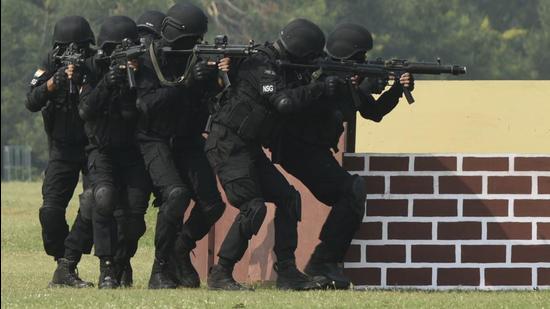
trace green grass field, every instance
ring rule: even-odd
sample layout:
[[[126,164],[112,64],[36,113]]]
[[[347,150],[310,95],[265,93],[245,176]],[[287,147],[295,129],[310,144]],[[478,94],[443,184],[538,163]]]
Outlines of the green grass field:
[[[148,230],[140,244],[140,248],[134,260],[135,287],[131,289],[108,291],[93,289],[76,290],[72,289],[48,289],[47,285],[55,268],[54,261],[43,252],[38,217],[38,209],[41,203],[40,183],[2,183],[1,208],[2,221],[1,272],[1,308],[25,307],[56,308],[147,308],[155,307],[174,308],[288,308],[330,308],[401,307],[414,308],[423,307],[446,308],[466,307],[493,308],[550,308],[550,291],[492,292],[457,291],[437,292],[415,291],[325,291],[303,292],[282,292],[272,288],[259,288],[254,292],[212,292],[204,288],[193,290],[182,289],[167,291],[152,291],[145,289],[153,254],[153,227],[156,210],[150,210],[147,217]],[[97,259],[92,256],[84,256],[79,268],[81,278],[97,281],[98,272]],[[77,207],[77,199],[73,197],[68,214],[71,223],[75,215]]]

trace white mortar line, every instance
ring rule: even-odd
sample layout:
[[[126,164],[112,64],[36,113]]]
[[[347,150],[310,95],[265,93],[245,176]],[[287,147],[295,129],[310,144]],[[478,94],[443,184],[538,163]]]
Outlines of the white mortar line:
[[[360,248],[361,259],[360,260],[362,264],[365,264],[366,262],[366,247],[365,245],[361,245]]]
[[[508,201],[508,217],[512,218],[512,217],[516,216],[515,215],[514,207],[515,201],[513,198],[509,198]]]
[[[485,267],[481,266],[483,267],[479,267],[480,273],[480,282],[479,286],[480,288],[484,288],[485,286]]]
[[[531,290],[533,289],[531,285],[517,286],[487,286],[483,287],[479,286],[466,286],[456,285],[454,286],[437,286],[436,289],[439,291],[448,291],[452,290],[471,291],[476,291],[480,290],[487,291],[500,291]],[[354,286],[358,291],[363,289],[368,290],[381,290],[379,289],[388,290],[413,290],[431,291],[435,289],[431,285],[423,286],[382,286],[362,285]],[[546,286],[538,286],[538,290],[550,290],[550,285]]]
[[[438,222],[436,221],[434,221],[432,225],[432,240],[438,240],[437,235],[438,237],[437,233],[438,229]]]
[[[451,245],[459,242],[460,244],[465,245],[509,245],[546,245],[550,244],[550,240],[506,240],[508,239],[500,240],[466,240],[462,239],[458,240],[419,240],[411,239],[413,240],[392,239],[390,240],[386,239],[366,240],[358,239],[354,239],[352,244],[380,245],[404,245],[408,244],[417,245]]]
[[[411,194],[368,194],[368,199],[406,199],[410,198],[421,199],[446,199],[453,198],[476,199],[487,199],[491,200],[493,199],[497,200],[510,199],[525,199],[546,200],[550,199],[550,194],[539,194],[535,195],[529,194],[434,194],[419,194],[413,193]]]
[[[364,171],[369,171],[370,169],[370,160],[369,156],[365,155],[364,158]]]
[[[413,155],[412,154],[409,158],[409,163],[408,170],[411,172],[415,171],[414,170],[415,156]]]
[[[510,244],[506,244],[506,250],[505,255],[506,253],[506,257],[505,262],[509,264],[512,263],[512,245]]]
[[[406,259],[405,263],[408,264],[412,263],[412,255],[411,250],[412,252],[411,244],[407,244],[405,247],[406,251]]]
[[[378,222],[382,221],[391,222],[416,222],[421,223],[432,222],[436,221],[440,223],[445,222],[472,222],[505,223],[526,223],[539,222],[550,223],[550,217],[512,217],[512,218],[504,216],[494,217],[467,217],[463,218],[457,217],[420,217],[420,216],[412,218],[406,217],[402,217],[394,216],[396,217],[378,216],[368,216],[365,222]]]
[[[457,217],[465,219],[464,218],[464,212],[463,210],[464,198],[461,197],[457,199]]]
[[[382,241],[388,241],[388,222],[386,221],[382,221]]]
[[[515,166],[515,156],[511,155],[509,157],[509,172],[512,173],[514,172]]]
[[[537,269],[538,268],[534,267],[532,269],[532,285],[533,289],[537,288],[538,284],[538,274]]]
[[[462,153],[458,154],[446,153],[345,153],[345,155],[357,156],[358,155],[374,156],[391,157],[407,157],[413,155],[419,157],[457,157],[461,156],[485,158],[487,157],[506,158],[518,156],[519,157],[550,157],[550,155],[548,154],[532,153],[534,154],[517,154],[495,153]]]
[[[487,240],[487,222],[481,222],[481,239],[483,240]]]
[[[547,171],[521,171],[517,172],[499,171],[465,171],[461,172],[449,171],[412,171],[414,172],[406,171],[347,171],[350,173],[355,175],[366,176],[379,176],[383,175],[398,176],[431,176],[435,175],[440,176],[481,176],[483,175],[492,176],[550,176],[550,173]]]
[[[420,263],[409,263],[411,264],[397,262],[393,263],[389,262],[385,263],[381,262],[371,263],[344,263],[345,268],[353,269],[354,268],[363,268],[368,267],[379,268],[383,267],[400,269],[413,268],[433,268],[431,267],[441,268],[506,268],[510,269],[515,268],[530,268],[535,267],[546,268],[550,266],[550,262],[522,263],[503,263],[505,262],[497,263],[463,263],[459,264],[455,263],[428,263],[424,262]]]
[[[482,194],[488,195],[486,194],[488,194],[488,176],[486,175],[482,175]]]
[[[386,267],[382,267],[380,268],[381,272],[381,282],[380,282],[382,287],[386,287],[387,285],[387,269]]]
[[[457,158],[457,172],[461,173],[463,170],[463,160],[464,156],[462,155],[458,155]]]
[[[364,175],[373,176],[382,176],[386,175],[395,176],[431,176],[435,175],[440,176],[481,176],[483,175],[492,176],[550,176],[550,172],[546,171],[519,171],[515,172],[503,171],[463,171],[459,172],[453,171],[367,171],[348,171],[352,174]]]
[[[538,191],[538,177],[534,175],[533,175],[531,180],[532,182],[532,186],[531,184],[532,190],[532,195],[537,195]]]
[[[433,182],[434,187],[433,190],[434,194],[440,194],[439,187],[439,176],[434,176],[433,179],[434,179]]]
[[[455,246],[455,263],[457,264],[461,264],[461,243],[456,243]]]
[[[435,288],[437,287],[437,269],[438,268],[434,267],[432,269],[432,287]]]
[[[387,196],[390,194],[390,177],[389,175],[385,175],[384,178],[385,186],[384,191],[384,195]]]

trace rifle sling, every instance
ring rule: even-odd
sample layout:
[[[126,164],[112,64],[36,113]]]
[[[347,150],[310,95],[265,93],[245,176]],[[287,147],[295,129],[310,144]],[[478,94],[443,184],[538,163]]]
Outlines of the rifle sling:
[[[158,62],[154,49],[154,45],[152,42],[149,47],[149,53],[153,67],[157,76],[157,77],[161,83],[165,86],[169,86],[173,87],[183,85],[188,75],[190,66],[187,67],[185,72],[183,76],[180,76],[177,80],[173,81],[170,81],[165,78],[158,63]],[[194,54],[192,58],[195,58]]]

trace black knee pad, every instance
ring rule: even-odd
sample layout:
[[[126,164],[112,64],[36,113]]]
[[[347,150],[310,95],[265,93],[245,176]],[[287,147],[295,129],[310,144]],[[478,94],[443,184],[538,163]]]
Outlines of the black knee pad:
[[[224,212],[226,207],[225,203],[222,203],[224,202],[220,200],[218,201],[207,204],[200,208],[204,216],[207,225],[210,226],[217,222]]]
[[[94,204],[94,199],[93,190],[91,189],[85,189],[79,196],[80,207],[80,211],[82,218],[89,221],[92,220],[92,216]]]
[[[262,225],[266,215],[267,209],[265,202],[261,199],[255,199],[241,206],[240,212],[237,217],[237,220],[239,223],[241,235],[247,239],[251,239],[252,236],[257,234],[259,230]]]
[[[224,190],[226,194],[229,203],[233,206],[239,208],[244,204],[248,202],[255,197],[259,196],[257,190],[258,185],[251,178],[247,177],[242,177],[229,182],[224,185]],[[242,174],[243,172],[238,171]]]
[[[361,218],[364,216],[365,212],[366,190],[366,186],[365,182],[363,178],[357,175],[353,175],[351,180],[349,183],[347,190],[347,196],[349,197],[350,201],[349,205],[351,206],[355,213],[357,213]]]
[[[111,186],[104,186],[106,185],[97,187],[94,191],[94,200],[97,213],[103,216],[113,216],[115,207],[116,204],[117,192],[115,188]]]
[[[165,201],[161,207],[160,211],[171,220],[183,217],[186,210],[190,202],[190,197],[189,193],[185,188],[181,187],[174,187],[169,189],[164,199]]]

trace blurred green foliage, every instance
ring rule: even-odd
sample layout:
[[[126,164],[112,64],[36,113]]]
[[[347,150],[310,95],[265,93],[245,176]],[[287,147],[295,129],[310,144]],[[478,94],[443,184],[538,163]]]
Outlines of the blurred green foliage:
[[[261,42],[274,39],[283,25],[296,17],[305,17],[319,24],[327,34],[339,22],[354,22],[364,24],[374,35],[375,46],[369,57],[395,57],[417,60],[433,60],[439,56],[444,62],[465,65],[469,68],[465,79],[550,79],[550,1],[542,0],[312,0],[293,1],[289,0],[193,0],[204,9],[210,18],[209,38],[218,33],[228,33],[231,42],[245,42],[251,39]],[[25,94],[30,80],[40,60],[51,46],[51,34],[56,20],[65,15],[82,15],[88,19],[97,33],[100,24],[108,15],[126,15],[136,19],[145,9],[167,10],[175,1],[171,0],[1,0],[1,29],[2,43],[1,66],[1,144],[23,144],[32,146],[34,166],[40,169],[47,160],[47,146],[40,113],[31,114],[24,107]]]

